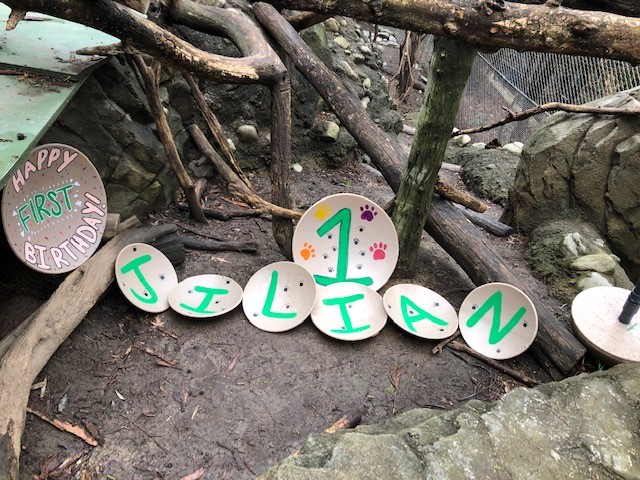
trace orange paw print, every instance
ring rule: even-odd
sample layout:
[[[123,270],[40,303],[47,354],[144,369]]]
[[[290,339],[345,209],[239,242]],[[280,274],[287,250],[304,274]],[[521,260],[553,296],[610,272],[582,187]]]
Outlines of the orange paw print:
[[[303,246],[304,247],[300,252],[300,254],[304,260],[308,260],[311,258],[315,258],[316,254],[315,255],[316,250],[314,249],[312,245],[305,242]]]

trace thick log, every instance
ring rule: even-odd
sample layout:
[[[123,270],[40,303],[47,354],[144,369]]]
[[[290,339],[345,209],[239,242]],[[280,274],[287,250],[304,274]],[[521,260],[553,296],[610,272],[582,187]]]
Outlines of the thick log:
[[[497,220],[495,220],[485,215],[466,209],[461,209],[462,213],[473,223],[490,233],[496,236],[503,237],[507,237],[515,233],[515,229],[512,227]]]
[[[453,127],[459,104],[477,52],[472,46],[445,38],[436,38],[430,64],[427,85],[415,135],[412,142],[406,169],[396,199],[396,207],[393,213],[393,221],[397,229],[400,253],[397,269],[400,277],[413,277],[416,268],[418,253],[423,230],[446,147]]]
[[[141,13],[146,14],[148,10],[150,4],[150,0],[115,0],[119,3],[135,10]]]
[[[254,242],[215,241],[215,240],[202,239],[189,237],[181,237],[185,248],[198,250],[213,251],[233,251],[243,253],[257,253],[259,248],[258,244]]]
[[[200,76],[223,83],[248,84],[258,83],[269,84],[279,77],[284,70],[284,65],[270,48],[267,42],[259,36],[259,31],[247,16],[236,10],[208,7],[213,10],[213,17],[218,20],[213,24],[218,35],[230,38],[244,55],[243,57],[227,57],[210,53],[199,49],[153,22],[110,0],[96,0],[92,1],[76,0],[5,0],[4,3],[12,9],[40,12],[86,25],[110,34],[118,38],[124,43],[161,60],[164,64],[185,72]],[[181,0],[176,6],[174,13],[178,19],[179,12],[198,4],[187,0]],[[249,35],[245,34],[251,27],[255,34]],[[253,39],[260,43],[252,44]]]
[[[279,81],[271,86],[271,159],[270,166],[272,185],[272,191],[271,200],[274,204],[287,209],[291,209],[290,183],[291,159],[291,86],[289,76],[286,72]],[[292,251],[293,223],[291,219],[280,217],[273,217],[272,228],[274,238],[282,254],[289,260],[293,259]]]
[[[86,262],[71,273],[66,278],[46,303],[27,320],[28,325],[12,344],[0,360],[0,480],[17,480],[21,445],[20,441],[24,427],[26,410],[30,389],[36,377],[52,355],[82,320],[115,278],[114,266],[117,255],[124,246],[136,242],[148,243],[164,235],[176,231],[175,225],[165,225],[149,228],[131,230],[118,235],[100,249]]]
[[[333,109],[361,146],[369,155],[394,192],[398,191],[402,173],[400,157],[385,134],[380,130],[361,107],[360,102],[347,94],[339,81],[310,50],[291,26],[287,24],[273,7],[264,3],[256,3],[254,7],[254,12],[259,21],[274,37],[292,59],[298,69],[312,84],[318,92]],[[523,285],[504,265],[498,252],[481,239],[482,235],[476,227],[468,222],[462,213],[445,201],[434,197],[425,228],[462,267],[473,281],[478,285],[490,282],[502,282]],[[539,311],[541,333],[534,343],[534,350],[540,362],[552,373],[559,371],[563,374],[570,373],[585,354],[585,349],[538,300],[534,291],[527,294],[541,307]],[[477,252],[485,252],[482,256],[475,257],[477,263],[473,264],[464,259]],[[359,125],[369,129],[362,134]],[[460,225],[464,225],[467,230],[460,230]],[[349,119],[347,112],[355,117]],[[448,220],[440,222],[441,217]]]
[[[274,0],[270,2],[284,8],[309,10],[327,14],[347,16],[372,23],[451,38],[461,42],[474,44],[483,49],[492,50],[507,48],[521,50],[551,52],[562,54],[590,56],[623,60],[635,64],[640,63],[640,51],[637,47],[640,42],[640,23],[638,19],[605,12],[587,11],[554,6],[555,2],[547,2],[541,6],[494,0],[397,0],[371,1],[327,0]]]
[[[573,8],[583,10],[608,12],[631,17],[640,17],[640,4],[635,0],[562,0],[562,6],[569,8]],[[515,3],[534,4],[544,4],[547,0],[516,0]]]
[[[322,22],[331,17],[331,15],[325,15],[314,12],[296,11],[283,12],[284,18],[298,31],[308,28]]]

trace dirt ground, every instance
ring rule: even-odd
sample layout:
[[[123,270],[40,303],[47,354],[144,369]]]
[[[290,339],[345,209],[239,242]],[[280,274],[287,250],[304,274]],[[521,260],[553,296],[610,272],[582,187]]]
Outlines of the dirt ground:
[[[47,472],[66,458],[80,454],[74,478],[147,479],[177,479],[204,468],[204,479],[252,479],[296,451],[308,434],[324,430],[344,415],[360,413],[364,424],[382,422],[402,412],[419,407],[452,409],[472,399],[493,400],[519,385],[515,380],[498,372],[476,358],[447,349],[435,356],[430,352],[436,343],[410,336],[389,321],[380,334],[370,340],[348,343],[326,337],[308,320],[292,331],[278,334],[266,333],[252,326],[239,308],[211,320],[188,319],[170,310],[157,315],[143,313],[128,303],[117,287],[113,287],[51,359],[36,381],[46,380],[46,390],[33,390],[29,403],[30,408],[73,424],[95,426],[102,444],[94,448],[29,414],[23,439],[21,470],[23,478],[47,478]],[[260,267],[284,259],[274,243],[269,219],[238,219],[226,222],[211,220],[206,227],[193,223],[172,207],[145,220],[149,223],[179,223],[222,239],[258,242],[258,254],[188,251],[185,263],[176,268],[179,279],[214,272],[234,278],[242,287]],[[332,171],[298,158],[304,171],[292,174],[293,204],[302,210],[327,195],[344,192],[361,194],[382,205],[392,198],[392,192],[378,173],[365,164],[352,162]],[[434,289],[458,308],[474,286],[462,271],[434,241],[424,235],[415,283]],[[522,237],[503,239],[482,233],[504,258],[509,267],[527,278],[552,310],[567,319],[568,309],[549,298],[543,286],[530,277],[522,256]],[[0,334],[45,298],[46,294],[35,296],[16,290],[4,292]],[[223,186],[213,186],[207,196],[207,207],[237,209]],[[548,379],[527,354],[504,363],[541,380]],[[268,197],[269,187],[265,172],[255,172],[253,179],[261,194]],[[160,366],[156,357],[141,350],[142,345],[176,362],[175,366]],[[499,207],[491,206],[490,215],[499,216]],[[452,173],[448,180],[460,183]]]

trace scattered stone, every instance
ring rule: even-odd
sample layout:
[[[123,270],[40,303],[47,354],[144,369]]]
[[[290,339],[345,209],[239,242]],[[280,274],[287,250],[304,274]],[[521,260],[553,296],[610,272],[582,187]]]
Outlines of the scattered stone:
[[[237,127],[236,134],[242,142],[252,143],[256,143],[259,139],[256,127],[254,125],[247,124]]]
[[[469,148],[482,149],[480,150],[485,149],[486,145],[486,143],[482,142],[474,142]]]
[[[607,273],[611,272],[616,268],[617,264],[613,258],[609,255],[604,253],[592,254],[582,256],[575,259],[571,264],[572,269],[580,271],[590,271],[602,273]]]
[[[371,164],[371,159],[369,155],[365,153],[361,157],[362,162],[366,164]]]
[[[340,26],[338,21],[334,18],[330,18],[326,20],[325,19],[324,23],[326,30],[330,32],[337,33],[340,31]]]
[[[303,170],[303,169],[302,165],[296,162],[297,163],[293,163],[291,167],[292,167],[292,170],[298,173],[302,172]]]
[[[501,148],[512,153],[519,155],[522,153],[522,146],[519,146],[514,142],[506,144],[502,147]]]
[[[366,55],[371,55],[373,52],[369,46],[365,45],[361,45],[359,48],[362,53]]]
[[[364,109],[365,107],[365,110],[368,106],[371,100],[368,96],[366,96],[361,99],[361,103]]]
[[[568,234],[564,236],[562,244],[566,250],[571,256],[576,257],[580,255],[586,254],[587,250],[585,246],[582,241],[580,233],[576,232]],[[604,241],[601,246],[604,247]]]
[[[339,66],[345,73],[349,78],[355,81],[359,81],[359,76],[355,69],[350,65],[348,61],[344,60],[342,60],[339,64]]]
[[[345,50],[349,48],[349,43],[347,39],[345,37],[341,36],[337,36],[334,40],[333,39],[334,43],[340,47]]]
[[[323,141],[331,143],[338,141],[339,131],[339,125],[332,121],[325,121],[324,126],[323,133],[319,136]]]
[[[352,56],[353,61],[357,64],[361,64],[365,62],[366,58],[365,56],[360,53],[354,53]]]
[[[371,87],[372,83],[370,78],[368,77],[367,77],[362,81],[363,88],[368,89]]]
[[[494,163],[490,163],[492,164],[488,164],[484,167],[488,170],[492,170],[496,168],[496,164]]]
[[[235,152],[237,149],[235,145],[235,144],[232,139],[228,138],[227,141],[228,144],[231,150],[231,151]]]
[[[471,141],[471,139],[469,135],[460,135],[453,138],[454,143],[458,146],[461,147],[465,146],[467,144]]]
[[[577,283],[577,286],[580,291],[599,286],[612,286],[611,282],[601,274],[596,272],[590,272],[587,276],[580,278]]]
[[[347,21],[345,19],[341,19],[340,21],[340,25],[344,27],[345,26],[347,26]]]
[[[375,50],[376,50],[380,53],[383,53],[384,51],[384,46],[380,44],[376,44],[373,46]]]

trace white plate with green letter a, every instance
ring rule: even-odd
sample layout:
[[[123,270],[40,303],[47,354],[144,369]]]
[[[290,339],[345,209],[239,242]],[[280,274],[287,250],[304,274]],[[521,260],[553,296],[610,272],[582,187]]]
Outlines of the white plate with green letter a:
[[[363,340],[377,335],[385,325],[387,320],[387,314],[383,306],[382,297],[374,290],[366,286],[350,282],[342,282],[318,288],[316,300],[311,316],[314,325],[321,331],[327,335],[340,340],[351,341]]]
[[[453,306],[443,297],[434,291],[422,286],[413,284],[398,284],[388,289],[383,296],[384,307],[390,318],[401,328],[407,332],[422,338],[431,339],[441,339],[446,338],[454,334],[458,328],[458,316]]]
[[[237,282],[228,277],[215,274],[207,274],[190,277],[177,284],[170,292],[168,301],[172,309],[178,313],[187,316],[197,318],[205,318],[218,316],[228,312],[236,307],[242,301],[243,291]]]
[[[126,298],[134,305],[142,310],[153,313],[157,313],[167,310],[169,306],[168,299],[170,291],[178,284],[177,274],[171,263],[163,253],[150,245],[142,243],[134,243],[124,247],[120,252],[115,262],[115,272],[118,285]]]
[[[302,323],[308,317],[316,299],[316,286],[313,276],[305,268],[292,262],[276,262],[263,267],[252,276],[245,287],[245,293],[243,301],[243,310],[250,323],[261,330],[269,332],[283,332],[294,328]]]
[[[514,357],[522,353],[529,348],[536,336],[538,327],[538,319],[536,309],[528,296],[515,287],[502,283],[491,283],[479,287],[472,291],[464,300],[459,311],[459,328],[464,339],[469,346],[486,357],[502,360]]]

